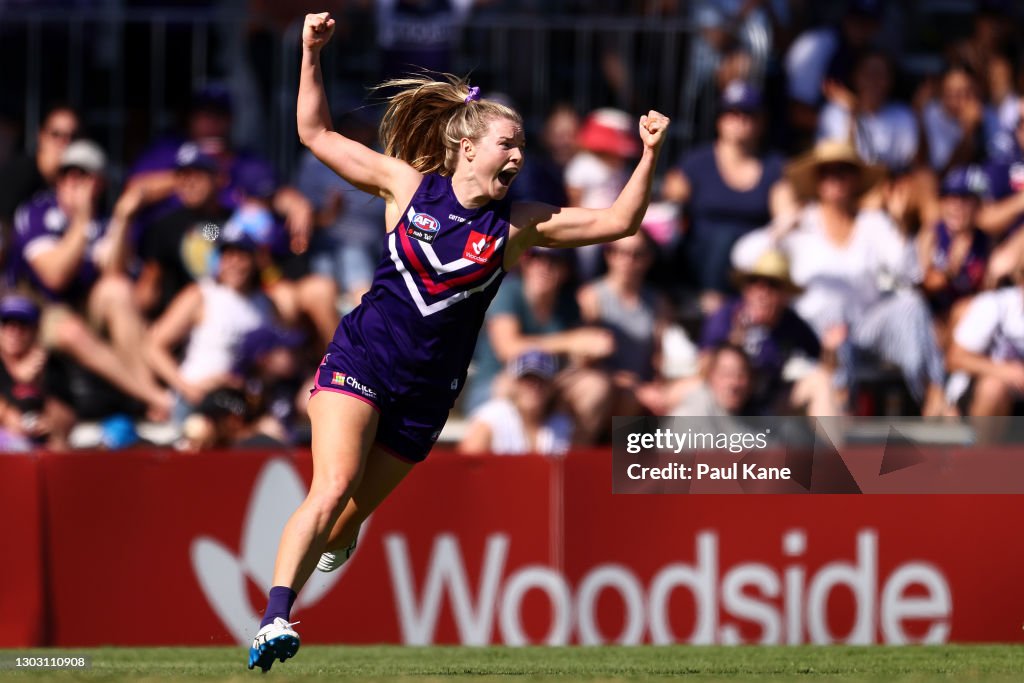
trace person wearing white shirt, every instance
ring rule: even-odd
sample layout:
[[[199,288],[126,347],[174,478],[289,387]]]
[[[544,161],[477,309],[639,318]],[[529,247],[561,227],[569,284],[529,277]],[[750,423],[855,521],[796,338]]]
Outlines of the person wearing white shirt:
[[[982,293],[973,300],[954,331],[953,343],[949,356],[950,368],[973,376],[974,386],[969,411],[973,416],[1009,415],[1013,400],[1024,397],[1024,277],[1018,272],[1018,285]]]
[[[481,405],[473,414],[465,436],[458,446],[459,452],[470,455],[489,453],[500,455],[520,455],[524,454],[563,455],[572,444],[573,424],[570,416],[554,411],[552,385],[557,369],[557,360],[553,355],[537,350],[530,350],[517,357],[510,365],[510,373],[514,378],[507,397],[496,397]]]
[[[828,101],[824,106],[819,117],[818,140],[839,140],[853,143],[862,159],[869,163],[879,163],[894,171],[908,169],[914,162],[918,152],[918,126],[913,112],[908,106],[890,101],[893,78],[893,64],[883,52],[871,51],[861,56],[854,67],[852,91],[835,81],[826,82],[825,91]]]
[[[881,168],[865,165],[849,143],[824,140],[810,153],[788,165],[787,174],[798,193],[818,199],[795,215],[739,239],[732,253],[734,266],[747,271],[762,253],[776,247],[790,260],[791,278],[804,292],[794,302],[795,309],[820,335],[833,334],[837,326],[846,326],[853,350],[870,352],[899,367],[913,397],[922,403],[922,412],[928,416],[947,412],[942,387],[945,378],[944,361],[933,331],[927,305],[913,286],[921,279],[913,245],[902,236],[890,218],[882,211],[858,210],[858,198],[882,176]],[[843,362],[847,374],[851,372],[849,357]]]

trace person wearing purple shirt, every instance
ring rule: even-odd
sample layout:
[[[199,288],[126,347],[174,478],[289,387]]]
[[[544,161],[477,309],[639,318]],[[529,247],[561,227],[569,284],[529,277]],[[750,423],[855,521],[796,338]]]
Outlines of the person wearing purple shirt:
[[[451,74],[438,81],[422,76],[383,83],[390,93],[381,130],[384,155],[336,132],[330,119],[319,56],[336,25],[327,12],[305,15],[296,119],[299,139],[321,160],[355,186],[385,199],[386,249],[376,269],[371,288],[358,307],[342,319],[314,380],[316,389],[307,406],[312,428],[313,476],[309,494],[286,524],[281,536],[267,608],[249,651],[248,666],[266,671],[275,662],[296,656],[301,640],[288,619],[297,594],[318,566],[327,571],[339,568],[353,551],[361,523],[432,449],[463,386],[486,310],[504,277],[530,247],[579,246],[611,241],[636,233],[648,206],[658,155],[670,121],[653,109],[638,120],[643,152],[629,181],[610,207],[603,209],[561,208],[538,202],[512,202],[506,192],[523,166],[523,117],[506,105],[480,96],[480,89]]]
[[[788,296],[798,290],[789,278],[788,265],[784,256],[777,252],[768,252],[748,271],[737,274],[736,280],[742,290],[739,297],[728,301],[704,321],[699,344],[703,356],[720,345],[730,343],[742,348],[747,354],[754,373],[752,386],[750,408],[758,413],[787,412],[793,400],[786,392],[789,384],[783,376],[783,370],[792,359],[801,357],[809,361],[817,361],[822,355],[822,347],[814,331],[787,303]],[[817,404],[807,408],[813,414],[828,414]],[[801,395],[808,393],[802,388],[794,393]],[[818,382],[822,387],[828,383]]]
[[[1024,98],[1018,104],[1020,110],[1009,148],[1001,158],[989,162],[985,167],[985,173],[987,177],[987,192],[977,218],[978,227],[994,238],[1001,239],[1010,233],[1015,232],[1024,221]]]
[[[40,194],[16,210],[15,223],[14,263],[9,273],[17,286],[32,291],[39,299],[51,302],[45,307],[41,324],[43,344],[63,352],[125,393],[146,403],[153,419],[165,419],[170,407],[170,396],[160,387],[141,354],[144,325],[132,297],[132,286],[125,273],[127,224],[142,198],[132,192],[121,197],[109,222],[100,219],[96,207],[102,189],[106,157],[98,145],[86,139],[71,143],[62,155],[54,192]],[[110,332],[110,344],[106,343],[85,320],[94,321]]]
[[[129,187],[140,186],[153,203],[146,210],[140,222],[151,222],[174,208],[173,193],[176,156],[183,142],[193,142],[206,155],[216,160],[220,170],[226,179],[226,184],[220,189],[220,201],[230,209],[236,209],[246,195],[241,187],[245,177],[257,174],[272,178],[275,186],[272,199],[274,210],[284,216],[291,237],[290,246],[293,252],[302,254],[307,248],[313,224],[314,211],[310,202],[297,190],[289,186],[278,186],[276,176],[270,163],[253,152],[233,148],[231,143],[232,103],[230,93],[222,86],[212,83],[195,94],[189,113],[186,136],[171,135],[158,141],[137,160],[130,174]]]

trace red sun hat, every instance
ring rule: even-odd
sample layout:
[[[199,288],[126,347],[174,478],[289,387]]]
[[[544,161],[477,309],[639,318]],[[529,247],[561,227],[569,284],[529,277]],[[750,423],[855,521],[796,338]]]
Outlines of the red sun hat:
[[[591,112],[584,121],[578,136],[578,145],[587,151],[599,153],[607,153],[623,157],[634,157],[640,153],[640,144],[636,137],[635,123],[628,113],[617,109],[603,108]]]

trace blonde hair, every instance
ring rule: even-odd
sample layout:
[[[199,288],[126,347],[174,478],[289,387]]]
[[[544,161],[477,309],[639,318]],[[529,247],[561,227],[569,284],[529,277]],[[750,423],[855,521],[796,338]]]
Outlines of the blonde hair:
[[[467,100],[471,93],[467,80],[448,74],[437,74],[445,80],[436,80],[428,76],[411,76],[388,80],[376,86],[375,91],[388,93],[386,110],[379,128],[380,139],[384,147],[385,154],[405,161],[422,173],[437,173],[450,176],[454,170],[460,142],[464,137],[476,141],[486,134],[490,120],[507,119],[522,128],[522,118],[516,111],[496,101],[484,99]]]

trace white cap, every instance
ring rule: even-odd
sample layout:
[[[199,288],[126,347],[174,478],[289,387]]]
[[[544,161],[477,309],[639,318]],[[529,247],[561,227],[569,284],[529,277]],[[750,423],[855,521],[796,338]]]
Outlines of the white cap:
[[[91,173],[99,174],[104,172],[106,165],[106,156],[101,147],[93,141],[83,139],[71,142],[61,155],[60,168],[76,167]]]

